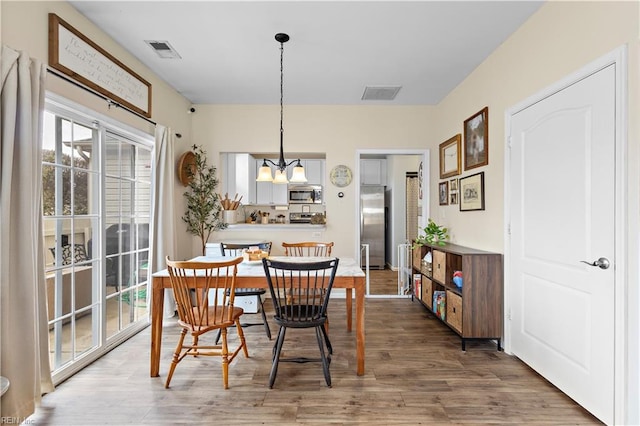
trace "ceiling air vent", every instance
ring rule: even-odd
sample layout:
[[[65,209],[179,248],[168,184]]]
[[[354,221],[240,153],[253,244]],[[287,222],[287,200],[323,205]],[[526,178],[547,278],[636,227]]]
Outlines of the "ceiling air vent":
[[[181,59],[181,57],[174,48],[170,45],[168,41],[148,40],[144,40],[158,55],[160,57],[164,59]]]
[[[362,100],[394,100],[401,87],[402,86],[366,86],[364,92],[362,96]]]

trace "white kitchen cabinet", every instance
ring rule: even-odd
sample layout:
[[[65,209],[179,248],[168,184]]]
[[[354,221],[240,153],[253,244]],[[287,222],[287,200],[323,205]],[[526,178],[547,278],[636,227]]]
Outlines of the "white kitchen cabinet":
[[[271,204],[278,205],[284,205],[288,204],[287,195],[287,184],[274,184],[271,182],[256,182],[255,180],[258,172],[263,163],[263,159],[255,159],[254,168],[254,175],[253,179],[256,190],[256,199],[255,204],[262,205],[267,205]],[[275,173],[276,167],[270,164],[272,177]]]
[[[387,175],[387,168],[386,159],[360,159],[360,185],[386,185]]]
[[[256,184],[255,186],[256,173],[255,164],[256,160],[249,153],[221,153],[221,171],[220,175],[221,185],[221,194],[228,193],[231,199],[237,194],[242,197],[242,204],[252,204],[256,202]]]
[[[307,178],[307,184],[312,185],[320,185],[325,186],[325,180],[324,178],[325,174],[325,160],[319,159],[308,159],[304,160],[300,160],[305,170],[305,174]]]

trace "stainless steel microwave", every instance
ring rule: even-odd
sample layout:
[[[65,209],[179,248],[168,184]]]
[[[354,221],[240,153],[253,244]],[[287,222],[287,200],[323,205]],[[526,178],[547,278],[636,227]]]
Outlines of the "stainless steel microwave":
[[[288,185],[288,204],[322,204],[322,186],[318,185]]]

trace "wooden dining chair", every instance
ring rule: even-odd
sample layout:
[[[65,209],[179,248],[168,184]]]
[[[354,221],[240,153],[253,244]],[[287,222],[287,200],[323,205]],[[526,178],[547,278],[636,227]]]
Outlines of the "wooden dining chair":
[[[334,246],[334,242],[315,242],[306,241],[302,242],[295,242],[291,243],[283,242],[282,245],[285,251],[285,256],[310,257],[310,256],[319,257],[327,257],[331,256],[332,247]],[[328,319],[324,326],[325,336],[328,342],[329,322]]]
[[[283,242],[282,245],[284,247],[286,256],[304,256],[327,257],[331,256],[332,248],[334,244],[333,242],[297,242],[291,243]]]
[[[235,291],[235,297],[257,297],[263,322],[259,323],[243,323],[242,327],[248,327],[256,325],[264,325],[265,331],[267,336],[271,341],[271,331],[266,316],[262,296],[267,293],[265,288],[237,288]],[[242,256],[243,250],[248,249],[251,247],[256,247],[270,254],[272,245],[272,242],[266,242],[250,244],[229,243],[221,242],[220,245],[222,256]],[[216,343],[219,341],[216,338]]]
[[[190,261],[171,261],[167,256],[166,261],[179,318],[178,323],[182,329],[165,384],[165,388],[168,388],[177,364],[187,356],[222,356],[223,383],[224,389],[228,389],[228,371],[229,365],[242,349],[245,357],[249,357],[244,335],[240,322],[244,310],[233,305],[237,270],[237,265],[242,262],[242,257],[221,261],[208,262]],[[215,330],[221,330],[222,343],[214,345],[200,344],[200,336]],[[240,342],[236,349],[229,353],[227,337],[227,328],[235,325]],[[184,342],[188,332],[191,336],[191,345]]]
[[[272,365],[269,380],[269,387],[273,388],[277,374],[279,362],[321,362],[327,386],[331,387],[331,379],[329,369],[332,353],[332,349],[324,328],[327,318],[327,308],[339,261],[336,257],[328,260],[302,262],[298,261],[286,261],[264,258],[263,264],[275,312],[274,321],[280,326],[273,350]],[[281,357],[287,328],[315,328],[316,339],[320,350],[320,358],[296,357]],[[297,342],[295,346],[299,349]]]

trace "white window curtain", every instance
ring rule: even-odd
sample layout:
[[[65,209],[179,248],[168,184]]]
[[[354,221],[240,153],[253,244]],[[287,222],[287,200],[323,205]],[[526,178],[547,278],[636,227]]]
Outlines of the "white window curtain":
[[[154,214],[152,238],[153,256],[151,271],[156,272],[166,268],[166,255],[175,260],[176,248],[175,208],[174,191],[175,182],[174,173],[174,152],[175,136],[171,129],[157,124],[156,131],[156,160],[154,190]],[[163,317],[174,317],[176,307],[172,292],[166,290],[165,295]]]
[[[41,203],[42,177],[41,146],[46,69],[43,63],[30,57],[24,52],[20,52],[3,45],[1,53],[0,138],[0,252],[0,374],[10,380],[10,387],[1,400],[0,415],[2,419],[23,419],[32,414],[42,395],[53,390],[48,354],[48,340]]]

